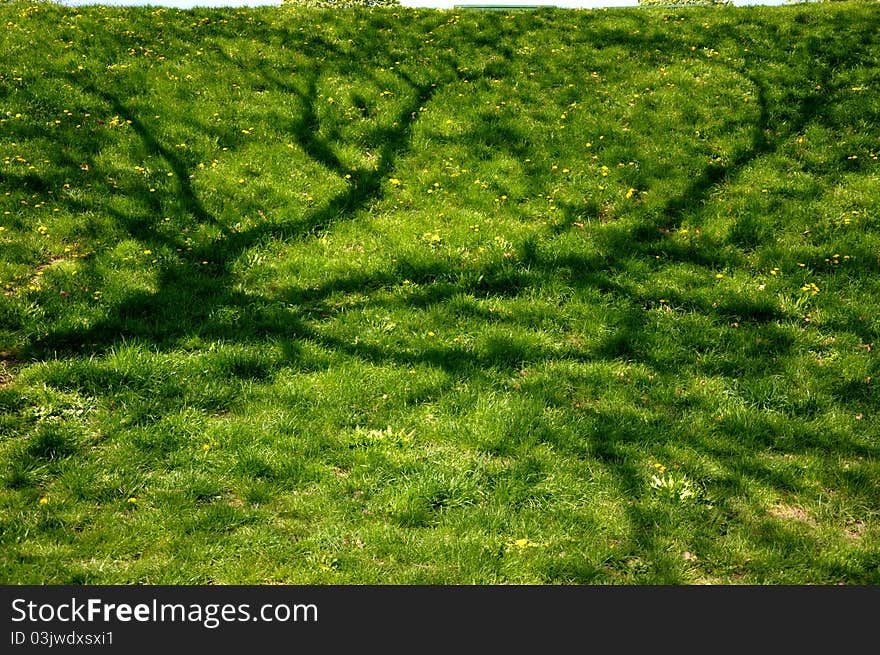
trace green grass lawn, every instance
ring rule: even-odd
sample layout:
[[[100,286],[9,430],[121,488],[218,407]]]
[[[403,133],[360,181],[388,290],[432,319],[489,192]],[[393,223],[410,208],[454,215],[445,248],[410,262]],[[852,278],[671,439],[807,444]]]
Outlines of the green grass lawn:
[[[880,584],[880,359],[880,5],[845,3],[764,8],[490,11],[76,8],[20,3],[0,6],[0,578],[3,583],[632,584]]]

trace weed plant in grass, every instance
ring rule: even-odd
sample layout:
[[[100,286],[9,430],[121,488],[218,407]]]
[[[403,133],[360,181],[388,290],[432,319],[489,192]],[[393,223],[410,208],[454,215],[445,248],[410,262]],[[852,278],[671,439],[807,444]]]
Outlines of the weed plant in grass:
[[[8,583],[313,583],[880,584],[880,463],[877,338],[880,330],[880,9],[875,3],[746,8],[504,12],[407,10],[80,8],[16,3],[0,7],[0,384],[0,579]]]

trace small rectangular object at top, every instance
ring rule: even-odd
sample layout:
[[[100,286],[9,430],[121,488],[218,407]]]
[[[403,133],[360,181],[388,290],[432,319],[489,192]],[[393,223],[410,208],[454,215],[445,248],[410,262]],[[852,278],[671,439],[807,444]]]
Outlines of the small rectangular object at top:
[[[531,10],[543,8],[555,8],[555,5],[490,5],[464,4],[457,4],[453,6],[456,9],[470,9],[496,11],[519,10]]]

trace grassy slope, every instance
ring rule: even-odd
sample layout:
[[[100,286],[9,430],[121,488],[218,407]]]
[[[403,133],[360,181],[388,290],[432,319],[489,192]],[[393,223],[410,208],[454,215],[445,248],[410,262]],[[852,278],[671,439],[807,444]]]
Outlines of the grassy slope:
[[[91,9],[0,5],[0,314],[0,581],[21,583],[375,583],[880,583],[880,478],[876,341],[880,325],[880,42],[877,4],[735,9],[497,12]]]

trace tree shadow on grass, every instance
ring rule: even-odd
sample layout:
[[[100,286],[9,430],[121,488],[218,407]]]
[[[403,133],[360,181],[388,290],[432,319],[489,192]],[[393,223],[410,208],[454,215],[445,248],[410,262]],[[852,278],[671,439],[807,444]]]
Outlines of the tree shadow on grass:
[[[809,68],[814,90],[771,99],[780,81],[759,70],[760,55],[751,55],[742,67],[718,62],[717,66],[747,79],[757,93],[758,108],[747,145],[720,164],[707,164],[686,188],[634,228],[603,230],[602,255],[575,254],[554,255],[523,247],[515,260],[492,262],[477,270],[461,271],[444,262],[425,264],[399,262],[378,273],[350,273],[308,288],[293,282],[276,298],[235,291],[232,266],[245,252],[269,239],[292,241],[316,237],[353,218],[383,197],[383,183],[410,152],[419,111],[449,84],[461,79],[461,61],[451,57],[436,60],[427,81],[417,81],[400,69],[394,75],[410,92],[392,127],[377,127],[368,138],[377,158],[374,169],[353,172],[340,156],[333,140],[322,136],[318,104],[320,77],[347,65],[360,74],[344,51],[299,78],[300,84],[292,84],[270,68],[252,67],[219,54],[226,67],[237,67],[247,86],[295,97],[301,112],[295,116],[277,116],[285,131],[310,161],[336,177],[352,176],[344,189],[315,210],[266,222],[242,231],[228,229],[205,205],[190,180],[192,168],[150,128],[116,90],[72,76],[66,80],[130,122],[144,149],[167,163],[175,177],[177,198],[198,223],[216,227],[218,237],[187,252],[185,241],[157,230],[154,216],[113,216],[135,239],[154,250],[169,248],[186,252],[179,259],[161,265],[154,292],[135,293],[110,309],[107,317],[85,329],[56,330],[26,348],[22,356],[33,360],[101,355],[129,339],[162,350],[193,336],[242,343],[278,339],[287,344],[291,361],[300,356],[296,343],[305,340],[369,364],[437,367],[455,379],[466,379],[488,369],[511,373],[523,367],[561,359],[574,362],[627,362],[645,366],[672,386],[678,366],[657,359],[643,346],[652,336],[645,309],[659,300],[620,283],[633,260],[647,260],[687,213],[699,211],[713,191],[814,122],[832,120],[834,73],[845,63],[859,61],[859,34],[868,34],[875,24],[833,44],[808,42],[791,65],[799,71]],[[513,341],[490,343],[479,353],[465,346],[437,345],[414,351],[341,338],[321,329],[312,318],[315,313],[334,318],[331,297],[356,291],[368,296],[366,303],[425,309],[442,307],[456,297],[519,299],[564,269],[570,272],[568,282],[575,293],[599,292],[615,299],[620,312],[612,333],[592,348],[517,348]],[[638,422],[600,410],[567,409],[591,420],[580,444],[563,439],[551,445],[573,457],[594,457],[611,472],[622,497],[646,497],[646,475],[635,451],[647,439]],[[759,454],[777,450],[802,453],[826,447],[817,437],[795,443],[769,426],[749,431],[756,456],[744,459],[741,446],[727,452],[708,439],[691,446],[729,471],[731,488],[742,478],[757,479],[776,489],[786,489],[797,482],[763,467]],[[764,327],[784,318],[772,305],[743,297],[716,306],[696,299],[674,298],[689,311],[721,322],[734,320]],[[660,563],[665,557],[653,512],[636,502],[627,509],[632,532],[644,557]],[[731,263],[709,249],[668,249],[674,260],[712,271]],[[372,293],[399,285],[405,279],[415,282],[420,290],[403,299],[371,298]],[[650,51],[660,44],[685,52],[685,44],[669,38],[635,37],[630,33],[626,39]],[[515,156],[523,156],[520,134],[499,132],[487,146],[511,149]],[[734,44],[743,40],[735,27],[722,27],[706,38]],[[35,192],[58,184],[32,175],[18,181]],[[846,453],[876,458],[877,450],[854,443],[842,445]],[[590,208],[568,204],[564,224],[571,225]],[[680,425],[675,417],[658,418],[661,434],[669,435]],[[233,310],[240,319],[231,325],[215,318],[223,308]],[[378,58],[390,68],[398,56],[389,45]],[[736,439],[742,426],[721,423],[726,439]],[[504,74],[505,60],[496,56],[487,74]],[[332,52],[335,46],[316,39],[313,52]],[[776,359],[788,357],[790,346],[781,339]],[[520,317],[494,318],[500,325],[516,326]],[[158,217],[162,203],[150,198],[151,213]],[[753,363],[773,366],[757,354]],[[754,537],[769,544],[779,536]],[[665,581],[676,581],[677,572],[670,570]],[[254,378],[255,371],[242,369],[242,374]],[[476,44],[488,51],[492,43]]]

